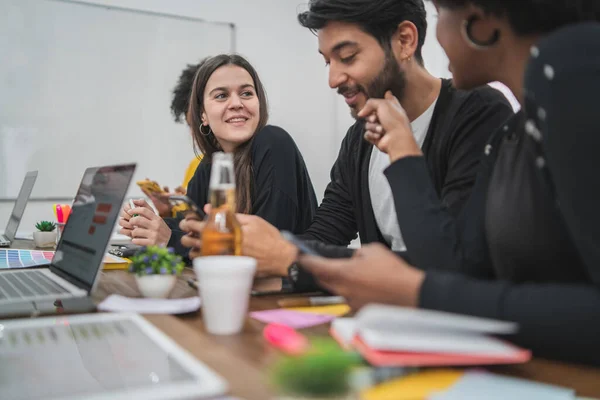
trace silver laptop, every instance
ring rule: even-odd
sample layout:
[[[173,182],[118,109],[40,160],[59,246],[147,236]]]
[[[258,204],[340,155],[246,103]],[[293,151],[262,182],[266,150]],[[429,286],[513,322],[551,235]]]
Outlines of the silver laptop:
[[[0,315],[6,315],[7,310],[15,311],[14,303],[18,303],[20,307],[35,310],[38,302],[43,303],[49,300],[59,300],[77,297],[87,297],[94,288],[107,246],[135,169],[135,164],[89,168],[86,170],[73,203],[72,210],[51,263],[48,267],[32,269],[8,270],[0,270]]]
[[[0,247],[9,247],[14,239],[21,220],[27,205],[28,201],[36,180],[39,171],[31,171],[26,174],[18,196],[9,219],[3,235],[0,235]]]

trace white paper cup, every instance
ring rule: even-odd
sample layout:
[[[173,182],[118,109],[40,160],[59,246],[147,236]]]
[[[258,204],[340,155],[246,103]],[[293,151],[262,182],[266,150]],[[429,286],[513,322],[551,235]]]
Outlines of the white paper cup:
[[[202,311],[205,328],[209,333],[219,335],[226,335],[239,333],[242,329],[248,309],[248,304],[256,266],[256,260],[250,257],[236,256],[206,256],[193,259],[194,270],[198,279],[199,292],[202,302]]]

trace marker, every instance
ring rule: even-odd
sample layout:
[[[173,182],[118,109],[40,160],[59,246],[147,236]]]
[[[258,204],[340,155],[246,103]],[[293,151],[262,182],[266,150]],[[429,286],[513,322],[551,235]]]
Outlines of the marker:
[[[281,307],[306,307],[315,306],[330,305],[345,304],[346,302],[345,298],[340,296],[322,296],[318,297],[309,297],[289,299],[283,299],[278,301],[278,305]]]
[[[263,331],[263,336],[270,344],[287,354],[294,355],[298,355],[303,353],[308,349],[309,345],[307,338],[292,328],[287,326],[271,323],[266,326]]]
[[[198,290],[198,287],[196,281],[192,279],[188,279],[187,282],[188,286],[189,286],[194,289],[197,290]]]
[[[62,208],[63,207],[59,204],[57,204],[56,207],[56,212],[57,222],[60,223],[64,223],[64,218]]]

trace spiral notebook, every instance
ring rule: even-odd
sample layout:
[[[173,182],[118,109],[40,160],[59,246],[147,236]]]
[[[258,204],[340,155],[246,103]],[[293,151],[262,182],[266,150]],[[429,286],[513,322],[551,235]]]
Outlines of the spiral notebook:
[[[378,366],[453,366],[524,363],[531,358],[531,352],[490,335],[512,334],[519,328],[515,323],[451,314],[449,313],[372,304],[365,307],[353,318],[339,318],[333,321],[330,330],[331,334],[343,347],[356,349],[370,364]]]

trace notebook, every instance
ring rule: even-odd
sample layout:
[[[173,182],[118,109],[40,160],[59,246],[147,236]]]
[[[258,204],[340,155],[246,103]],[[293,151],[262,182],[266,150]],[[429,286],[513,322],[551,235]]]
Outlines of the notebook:
[[[331,334],[343,347],[356,349],[370,364],[378,366],[452,366],[523,363],[531,358],[531,352],[489,335],[508,334],[516,332],[517,327],[515,323],[452,314],[448,313],[372,304],[365,307],[352,318],[339,318],[333,321],[330,330]]]

